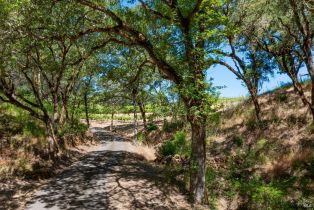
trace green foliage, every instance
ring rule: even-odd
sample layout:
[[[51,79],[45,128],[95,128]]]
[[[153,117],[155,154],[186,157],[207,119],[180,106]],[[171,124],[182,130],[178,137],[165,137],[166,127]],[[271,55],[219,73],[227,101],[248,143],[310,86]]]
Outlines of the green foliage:
[[[30,116],[24,111],[12,105],[6,104],[2,104],[0,107],[0,137],[2,133],[2,135],[13,136],[19,134],[23,134],[24,136],[33,137],[45,137],[46,135],[46,131],[45,127],[42,122]]]
[[[234,143],[235,144],[240,147],[241,146],[243,145],[244,141],[242,137],[242,136],[237,135],[233,137],[232,140]]]
[[[216,208],[217,202],[217,192],[215,192],[215,188],[217,184],[217,180],[219,175],[217,171],[211,167],[209,165],[206,169],[206,173],[205,178],[206,185],[208,192],[209,199],[209,203],[210,209],[214,209],[212,210],[218,209]]]
[[[74,120],[70,122],[66,122],[65,125],[63,125],[59,132],[60,136],[71,135],[79,135],[81,136],[85,134],[88,128],[88,126],[87,125],[82,123],[78,120]]]
[[[188,156],[190,156],[190,146],[187,141],[186,138],[186,133],[185,135],[184,131],[179,131],[175,134],[174,138],[163,143],[161,147],[158,150],[158,154],[161,156],[166,156],[178,154]]]
[[[215,128],[217,129],[219,126],[222,120],[221,115],[221,113],[219,112],[213,112],[215,113],[210,113],[208,116],[208,123],[209,121],[208,125],[211,131],[212,130]]]
[[[275,209],[283,209],[289,208],[288,203],[285,201],[284,196],[284,192],[279,188],[273,184],[271,183],[268,184],[263,181],[260,177],[252,177],[254,178],[249,181],[241,182],[240,189],[241,193],[248,195],[249,200],[248,206],[253,209],[264,209],[268,210]]]
[[[162,144],[162,145],[158,150],[158,154],[163,157],[171,155],[175,155],[176,153],[176,146],[172,140],[169,140]]]
[[[176,133],[174,139],[174,141],[173,141],[176,146],[177,150],[176,148],[176,153],[181,154],[182,154],[187,151],[185,150],[187,145],[186,136],[185,132],[183,131],[179,131],[177,132]]]
[[[144,132],[140,131],[142,132],[138,132],[137,137],[137,138],[140,143],[143,143],[145,140],[145,136]]]
[[[216,171],[211,167],[207,167],[206,172],[206,183],[209,188],[212,187],[217,177],[218,176],[217,171]]]
[[[155,123],[151,122],[147,124],[147,131],[150,132],[158,129],[158,127]]]
[[[37,123],[34,121],[29,120],[25,121],[25,124],[23,130],[23,134],[25,135],[37,137],[42,137],[46,136],[46,131],[45,127],[41,126]]]
[[[17,117],[12,116],[5,113],[1,113],[0,116],[0,134],[3,135],[7,135],[9,136],[18,134],[23,132],[23,126],[21,122],[22,121],[18,121]]]
[[[206,174],[206,184],[209,194],[209,198],[213,197],[211,209],[215,209],[216,197],[223,197],[229,200],[237,199],[241,198],[242,201],[238,209],[271,209],[275,210],[280,209],[305,209],[313,205],[309,196],[313,194],[313,190],[309,186],[311,182],[309,175],[313,173],[313,168],[314,159],[312,153],[309,152],[304,158],[297,160],[292,164],[292,172],[288,172],[290,176],[279,176],[275,177],[269,174],[260,173],[259,166],[263,165],[267,159],[278,153],[278,150],[274,148],[274,143],[264,138],[260,138],[253,144],[249,146],[245,144],[240,148],[236,149],[234,154],[227,157],[227,161],[223,167],[212,167],[208,166]],[[295,193],[296,191],[301,192],[296,197]],[[239,140],[236,136],[235,140]]]

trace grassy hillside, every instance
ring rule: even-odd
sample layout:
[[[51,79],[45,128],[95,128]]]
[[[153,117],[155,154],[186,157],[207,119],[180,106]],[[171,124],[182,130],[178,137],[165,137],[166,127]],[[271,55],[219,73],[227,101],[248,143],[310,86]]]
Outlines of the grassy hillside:
[[[261,103],[263,122],[258,124],[255,119],[253,105],[247,100],[238,101],[232,107],[228,102],[221,114],[220,124],[208,140],[208,162],[207,181],[210,198],[212,205],[220,209],[314,209],[314,127],[311,121],[309,113],[291,87],[286,86],[262,95],[259,99]],[[307,90],[310,90],[309,84],[305,84]]]
[[[45,125],[39,120],[30,116],[27,112],[8,104],[2,103],[4,104],[0,104],[0,179],[4,179],[19,176],[26,176],[30,177],[35,176],[41,176],[41,173],[46,173],[44,169],[51,168],[54,163],[51,161],[48,153],[49,149]],[[87,140],[90,140],[84,135],[88,127],[76,121],[67,123],[60,129],[60,136],[65,144],[66,148],[70,148]]]

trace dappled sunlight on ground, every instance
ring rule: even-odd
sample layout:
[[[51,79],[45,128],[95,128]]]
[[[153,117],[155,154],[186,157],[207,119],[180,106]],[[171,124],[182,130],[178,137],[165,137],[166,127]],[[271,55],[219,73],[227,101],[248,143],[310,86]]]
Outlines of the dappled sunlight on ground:
[[[104,131],[99,128],[94,128],[93,131],[103,142],[97,147],[95,147],[78,162],[66,170],[49,183],[36,192],[33,197],[28,203],[26,209],[128,209],[191,209],[190,205],[186,200],[186,196],[178,192],[177,188],[166,182],[161,174],[162,169],[148,162],[144,159],[152,160],[151,152],[150,148],[136,145],[112,133]]]

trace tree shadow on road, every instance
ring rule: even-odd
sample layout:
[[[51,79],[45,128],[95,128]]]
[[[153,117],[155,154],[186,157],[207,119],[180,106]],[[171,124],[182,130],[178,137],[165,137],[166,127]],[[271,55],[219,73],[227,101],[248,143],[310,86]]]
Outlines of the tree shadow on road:
[[[166,181],[161,168],[145,161],[143,157],[139,155],[122,151],[99,151],[92,152],[85,156],[78,162],[66,170],[35,194],[32,200],[28,204],[28,209],[41,209],[45,208],[62,209],[189,209],[190,207],[186,202],[186,198],[179,193],[173,185]]]

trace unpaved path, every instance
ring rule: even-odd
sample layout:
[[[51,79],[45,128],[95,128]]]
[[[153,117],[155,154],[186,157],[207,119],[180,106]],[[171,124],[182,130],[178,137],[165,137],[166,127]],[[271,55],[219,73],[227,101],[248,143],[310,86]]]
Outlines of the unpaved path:
[[[93,132],[101,139],[101,144],[94,148],[79,161],[70,167],[36,192],[33,197],[26,205],[26,209],[36,210],[45,209],[114,209],[172,209],[193,209],[186,200],[186,197],[178,192],[175,187],[169,184],[160,173],[161,169],[153,164],[146,161],[153,158],[150,149],[135,145],[121,137],[117,137],[117,135],[106,131],[100,128],[94,128]]]

